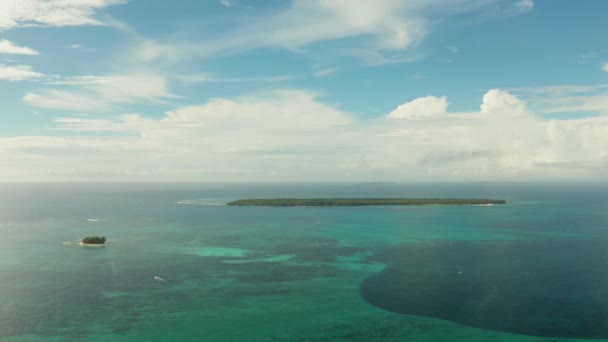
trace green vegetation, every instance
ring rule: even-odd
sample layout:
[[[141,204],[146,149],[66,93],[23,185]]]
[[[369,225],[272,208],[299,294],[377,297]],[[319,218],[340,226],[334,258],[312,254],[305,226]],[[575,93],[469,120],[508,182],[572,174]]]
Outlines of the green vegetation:
[[[507,201],[496,199],[463,199],[429,198],[319,198],[303,199],[283,198],[281,199],[243,199],[237,200],[227,203],[227,205],[234,206],[356,206],[379,205],[480,205],[503,204]]]
[[[91,237],[85,237],[82,241],[83,244],[90,244],[101,245],[105,244],[106,240],[106,238],[105,237],[93,236]]]

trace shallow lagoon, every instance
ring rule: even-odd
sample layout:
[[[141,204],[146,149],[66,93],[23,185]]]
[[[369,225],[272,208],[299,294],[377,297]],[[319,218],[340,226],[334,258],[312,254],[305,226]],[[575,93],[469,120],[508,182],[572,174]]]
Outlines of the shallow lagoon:
[[[0,336],[7,341],[121,341],[212,340],[235,341],[390,340],[445,341],[554,341],[566,337],[606,337],[607,328],[601,325],[606,304],[607,260],[608,197],[603,187],[539,187],[483,184],[460,186],[367,185],[269,186],[157,186],[119,187],[4,186],[0,200],[0,299]],[[486,207],[241,208],[215,205],[230,198],[253,197],[387,196],[497,197],[509,200],[506,206]],[[108,246],[90,249],[62,244],[95,233],[109,237]],[[516,320],[522,310],[545,317],[538,323],[529,315]],[[168,284],[153,280],[160,275]]]

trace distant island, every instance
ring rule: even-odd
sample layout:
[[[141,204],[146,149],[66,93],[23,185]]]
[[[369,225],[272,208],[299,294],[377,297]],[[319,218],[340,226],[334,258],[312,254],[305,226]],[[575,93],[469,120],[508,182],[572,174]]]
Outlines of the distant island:
[[[505,204],[506,200],[496,199],[465,199],[443,198],[312,198],[308,199],[286,198],[278,199],[239,199],[226,204],[230,206],[274,206],[281,207],[304,206],[359,206],[382,205],[483,205]]]
[[[106,240],[106,238],[102,236],[103,237],[96,236],[92,236],[90,237],[86,237],[81,240],[81,244],[83,245],[87,245],[100,246],[105,244]]]

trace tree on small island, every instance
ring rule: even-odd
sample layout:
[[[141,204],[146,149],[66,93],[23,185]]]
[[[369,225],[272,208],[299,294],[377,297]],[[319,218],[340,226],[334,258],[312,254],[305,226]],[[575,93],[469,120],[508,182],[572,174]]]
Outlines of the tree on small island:
[[[82,243],[85,244],[95,244],[100,245],[105,244],[106,240],[107,239],[103,236],[101,237],[97,236],[93,236],[91,237],[86,237],[82,239]]]

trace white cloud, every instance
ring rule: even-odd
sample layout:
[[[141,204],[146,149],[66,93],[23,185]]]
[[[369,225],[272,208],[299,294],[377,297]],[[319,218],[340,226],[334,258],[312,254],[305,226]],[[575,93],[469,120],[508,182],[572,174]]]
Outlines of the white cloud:
[[[95,18],[95,12],[106,7],[117,4],[125,3],[127,0],[2,0],[0,3],[0,29],[8,29],[26,26],[69,26],[92,25],[102,25],[102,22]]]
[[[242,77],[229,77],[219,76],[209,73],[194,73],[196,74],[174,75],[172,78],[188,84],[211,82],[220,83],[235,83],[258,82],[282,82],[301,78],[304,76],[299,74],[286,75],[264,76]]]
[[[0,138],[0,175],[3,179],[18,180],[234,181],[361,181],[382,179],[388,181],[495,180],[520,180],[603,179],[608,168],[608,116],[567,120],[545,120],[533,115],[522,100],[503,90],[492,90],[485,93],[479,112],[451,113],[446,111],[447,99],[440,97],[426,97],[409,102],[436,106],[430,111],[432,120],[407,120],[420,115],[418,111],[401,120],[386,118],[371,120],[357,120],[354,115],[321,103],[315,94],[300,90],[284,90],[230,99],[218,98],[199,105],[178,108],[167,112],[161,118],[150,118],[135,114],[123,115],[113,119],[78,117],[60,117],[53,128],[73,132],[87,132],[88,136],[72,137],[30,137]],[[89,135],[103,132],[103,137]],[[21,173],[14,170],[29,170]]]
[[[503,115],[511,117],[515,116],[526,115],[527,113],[524,102],[506,91],[498,89],[492,89],[484,95],[481,106],[481,114],[494,114]]]
[[[567,96],[561,98],[557,98],[550,101],[549,99],[539,102],[543,113],[582,113],[588,115],[588,113],[594,113],[600,115],[608,115],[608,94],[593,95]]]
[[[53,89],[41,92],[28,92],[23,98],[24,101],[30,105],[37,107],[80,112],[98,112],[110,110],[114,108],[110,104],[100,100],[94,96],[85,94],[81,94]]]
[[[534,105],[535,111],[539,114],[570,113],[576,116],[593,114],[598,115],[608,115],[608,95],[606,91],[608,88],[608,84],[598,84],[596,85],[564,85],[532,88],[528,87],[522,88],[515,88],[511,91],[517,92],[521,98],[522,97]]]
[[[194,84],[208,82],[212,82],[215,78],[212,74],[206,73],[191,73],[189,74],[177,75],[173,78],[184,83],[189,84]]]
[[[262,27],[262,31],[267,32],[274,29],[281,29],[274,35],[264,37],[268,44],[295,48],[315,42],[333,40],[354,36],[369,34],[377,37],[382,46],[389,49],[405,49],[426,35],[427,31],[426,21],[423,17],[414,14],[415,8],[419,6],[401,1],[387,0],[365,0],[354,2],[345,0],[319,1],[312,1],[296,0],[286,12],[273,18],[267,27]]]
[[[555,86],[533,87],[529,87],[513,88],[509,90],[520,93],[537,95],[543,97],[562,97],[567,95],[576,94],[588,94],[596,92],[601,92],[608,89],[608,84],[600,84],[596,85],[559,85]]]
[[[85,84],[97,94],[103,98],[110,99],[115,102],[121,103],[125,103],[141,101],[156,101],[163,98],[177,98],[168,91],[166,78],[162,76],[153,74],[134,74],[130,75],[105,77],[98,78],[95,82],[91,83],[85,79]]]
[[[321,69],[314,72],[314,76],[319,77],[324,77],[333,74],[337,71],[337,68],[323,68],[325,69]]]
[[[364,60],[385,61],[399,62],[411,60],[413,56],[404,56],[403,52],[411,49],[421,42],[440,23],[446,19],[461,14],[488,10],[498,6],[499,0],[427,0],[423,1],[381,0],[293,0],[281,11],[258,16],[258,18],[236,23],[233,30],[228,30],[210,40],[175,41],[174,36],[169,40],[144,40],[133,48],[132,52],[138,59],[146,62],[159,61],[170,63],[177,63],[186,59],[231,54],[258,48],[278,47],[297,51],[308,48],[315,44],[324,42],[358,38],[360,49],[346,52]],[[343,56],[346,49],[341,48],[333,53]],[[399,52],[398,57],[390,54]]]
[[[343,130],[356,122],[349,115],[317,102],[314,94],[305,91],[286,90],[234,99],[215,99],[201,105],[184,107],[168,112],[160,119],[149,119],[139,115],[125,115],[116,120],[77,118],[57,118],[58,128],[70,131],[100,132],[130,134],[126,137],[106,137],[56,138],[44,137],[0,138],[0,162],[7,165],[11,159],[15,164],[35,166],[37,175],[22,175],[22,177],[40,177],[56,179],[92,179],[139,180],[156,178],[168,180],[207,179],[237,179],[242,176],[252,179],[262,176],[289,178],[292,166],[282,162],[284,157],[297,162],[297,167],[319,173],[331,162],[348,163],[350,156],[341,156],[348,146],[342,150],[340,140],[348,141],[348,132]],[[0,168],[0,175],[10,170]]]
[[[448,105],[447,98],[445,97],[425,96],[427,97],[422,97],[401,105],[388,115],[389,118],[394,119],[427,119],[446,113]]]
[[[94,48],[91,48],[81,44],[70,44],[68,45],[64,45],[63,47],[83,52],[92,53],[98,51]]]
[[[608,63],[606,63],[602,65],[602,69],[603,71],[608,72]]]
[[[56,81],[48,82],[48,85],[67,87],[71,90],[53,89],[29,92],[24,97],[24,101],[33,106],[45,108],[91,112],[101,112],[116,109],[118,104],[126,104],[150,102],[155,103],[162,103],[165,99],[178,98],[169,92],[166,78],[160,75],[150,74],[129,74],[131,75],[97,76],[85,76],[64,78]]]
[[[523,10],[530,10],[534,8],[534,0],[520,0],[520,1],[516,3],[516,7],[517,7]]]
[[[398,120],[393,122],[402,122],[408,126],[397,126],[387,135],[393,138],[410,139],[410,148],[406,149],[408,156],[418,156],[419,164],[411,167],[418,168],[421,175],[425,171],[442,179],[450,179],[484,177],[494,180],[499,179],[563,179],[567,177],[599,178],[601,173],[608,169],[608,154],[604,151],[608,146],[608,117],[564,120],[543,120],[531,114],[524,101],[503,90],[494,89],[489,91],[484,95],[480,111],[476,113],[454,113],[438,116],[433,120]],[[398,153],[403,153],[403,145],[393,141],[384,145],[393,147],[394,152],[393,157],[398,159]],[[604,165],[604,168],[590,168],[589,165]],[[604,109],[608,109],[607,102]]]
[[[16,45],[10,41],[4,39],[0,39],[0,54],[9,54],[32,55],[39,55],[39,52],[33,49]]]
[[[173,42],[169,43],[165,43],[155,40],[143,40],[138,43],[132,51],[133,55],[139,60],[146,63],[161,60],[171,64],[196,56],[203,55],[204,53],[202,48],[196,44],[188,43],[179,43]]]
[[[231,8],[235,6],[235,3],[233,1],[229,0],[219,0],[220,4],[224,6],[224,7]]]
[[[17,81],[29,80],[34,79],[39,79],[45,76],[44,74],[33,71],[31,66],[23,65],[11,66],[0,64],[0,80]]]
[[[61,125],[61,130],[71,131],[88,132],[98,132],[102,131],[107,132],[116,132],[127,131],[127,128],[123,124],[114,122],[107,120],[101,119],[79,118],[66,117],[62,117],[55,120],[55,122]]]

